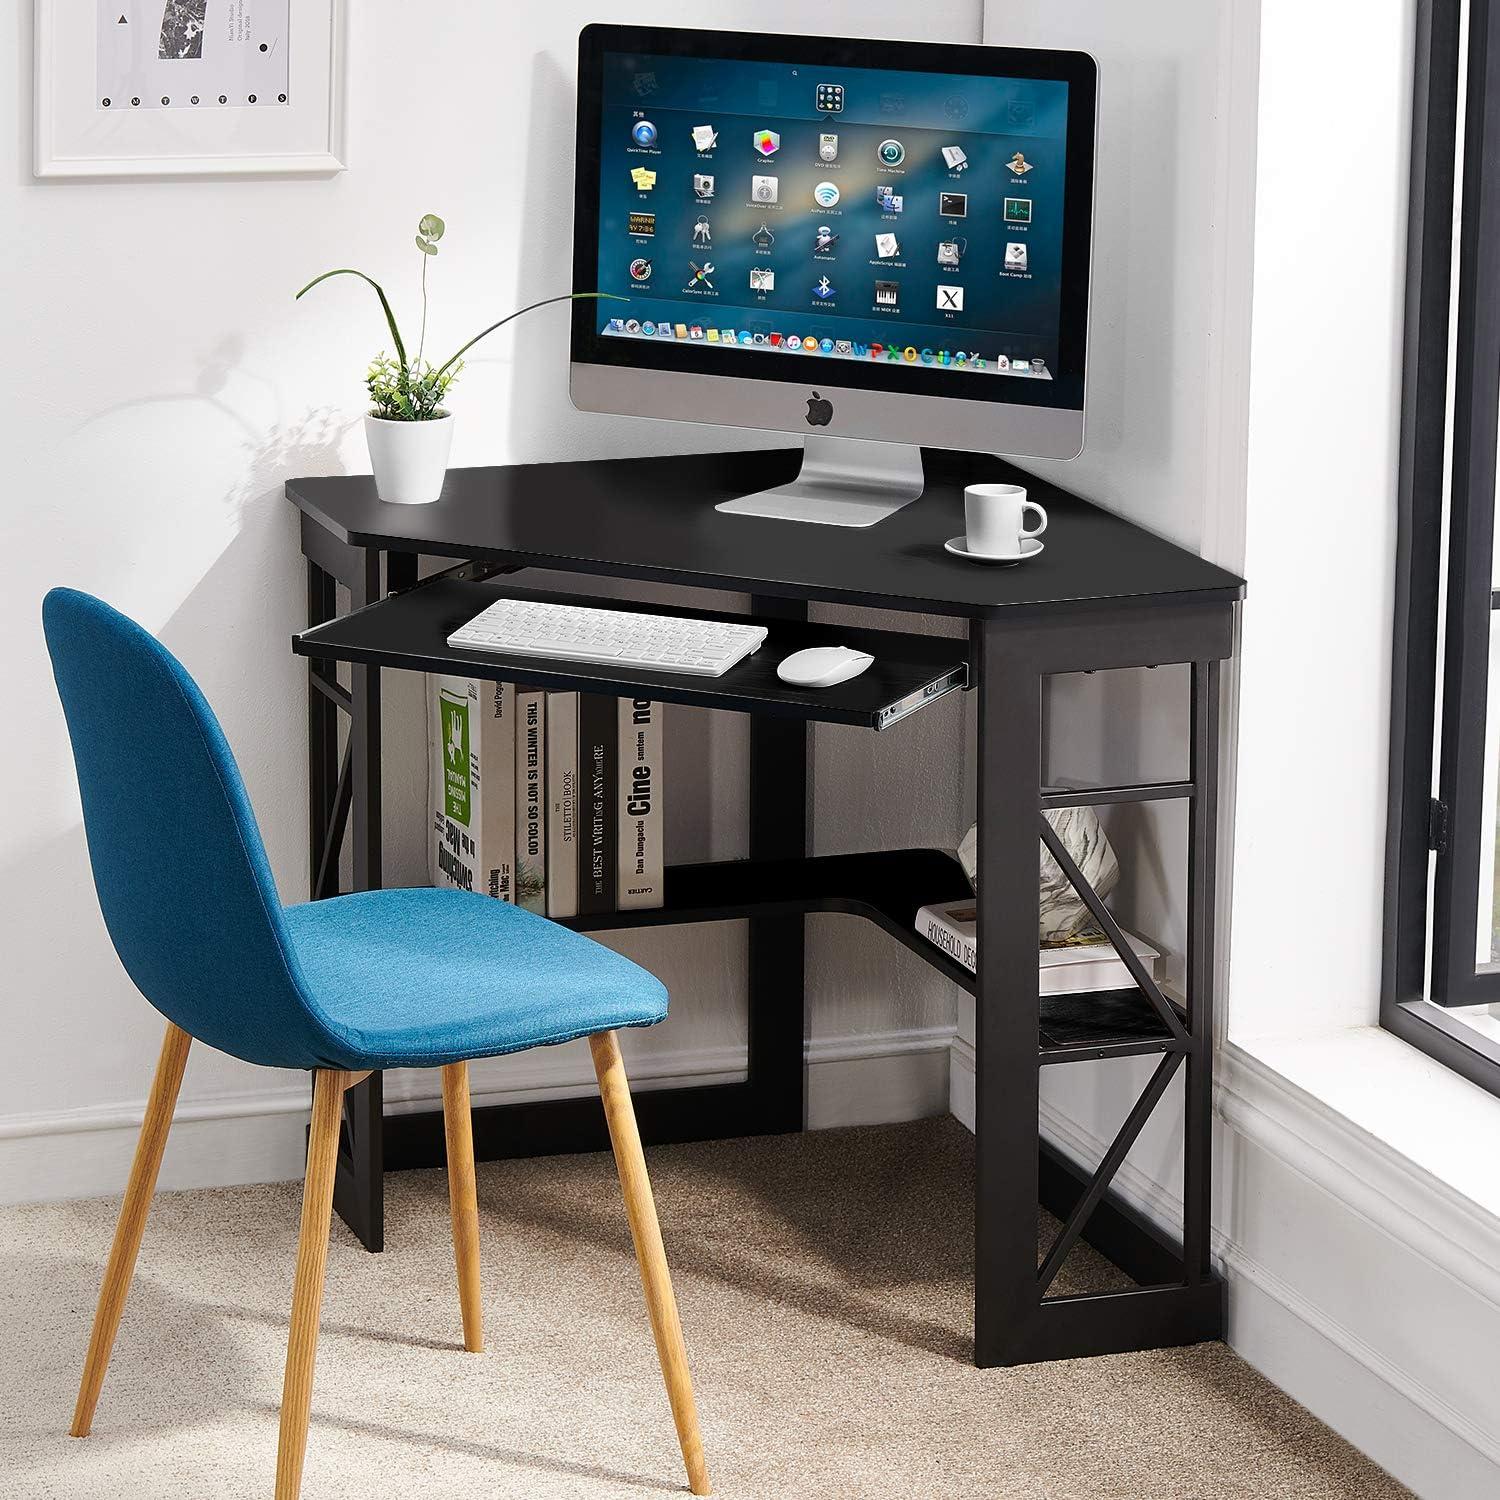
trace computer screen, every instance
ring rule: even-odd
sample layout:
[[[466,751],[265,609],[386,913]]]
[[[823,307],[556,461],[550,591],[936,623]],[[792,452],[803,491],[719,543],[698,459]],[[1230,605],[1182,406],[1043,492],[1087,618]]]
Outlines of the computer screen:
[[[576,305],[574,357],[605,364],[936,395],[963,400],[1081,409],[1084,378],[1094,111],[1094,64],[1082,54],[599,27],[584,32],[581,75],[577,285],[626,299]]]

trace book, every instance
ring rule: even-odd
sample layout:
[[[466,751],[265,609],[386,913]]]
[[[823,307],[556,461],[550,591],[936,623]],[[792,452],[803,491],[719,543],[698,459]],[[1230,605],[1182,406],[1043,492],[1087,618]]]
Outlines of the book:
[[[664,860],[662,803],[663,705],[648,699],[624,698],[618,699],[618,805],[616,902],[619,910],[661,907],[663,903]]]
[[[525,691],[517,694],[515,715],[516,735],[515,780],[516,816],[516,902],[525,909],[539,913],[546,911],[545,882],[546,874],[545,851],[546,822],[544,796],[545,772],[545,692]]]
[[[546,914],[556,919],[577,915],[579,888],[579,781],[578,740],[579,694],[575,692],[551,692],[546,695],[545,747],[547,823],[545,843],[546,877]]]
[[[1039,947],[1039,994],[1071,994],[1136,987],[1129,970],[1103,933],[1095,933],[1059,946]],[[923,906],[917,913],[915,929],[970,972],[977,972],[976,909],[973,899],[960,902]],[[1155,979],[1160,951],[1135,934],[1124,934],[1149,974]]]
[[[427,675],[429,792],[431,811],[427,870],[432,885],[478,892],[504,901],[514,901],[515,849],[515,693],[511,685],[459,676]]]
[[[581,827],[579,896],[579,913],[606,912],[616,910],[616,823],[618,710],[616,698],[594,694],[579,694],[579,759]]]

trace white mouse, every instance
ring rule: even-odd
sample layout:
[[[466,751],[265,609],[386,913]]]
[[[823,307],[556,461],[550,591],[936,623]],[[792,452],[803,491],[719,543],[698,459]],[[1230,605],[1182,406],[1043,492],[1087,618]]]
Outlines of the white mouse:
[[[869,654],[844,646],[807,648],[796,652],[779,663],[776,673],[781,680],[793,685],[818,688],[829,687],[849,680],[866,670],[875,659]]]

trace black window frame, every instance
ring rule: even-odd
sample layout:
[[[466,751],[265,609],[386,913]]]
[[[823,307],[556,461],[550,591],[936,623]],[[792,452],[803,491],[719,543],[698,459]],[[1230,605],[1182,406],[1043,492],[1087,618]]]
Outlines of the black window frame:
[[[1479,847],[1484,774],[1490,621],[1500,596],[1493,588],[1497,415],[1500,411],[1500,0],[1470,0],[1468,34],[1463,36],[1461,0],[1419,0],[1417,12],[1396,560],[1390,790],[1381,1025],[1495,1094],[1500,1094],[1500,1046],[1448,1011],[1458,1007],[1500,1002],[1500,968],[1481,969],[1476,959],[1480,859],[1495,856]],[[1463,136],[1462,210],[1454,246],[1454,199],[1460,128]],[[1460,125],[1460,60],[1466,48],[1468,66]],[[1450,333],[1452,346],[1452,427],[1448,423]],[[1449,318],[1455,272],[1458,284],[1455,318]],[[1451,442],[1451,476],[1444,477]]]

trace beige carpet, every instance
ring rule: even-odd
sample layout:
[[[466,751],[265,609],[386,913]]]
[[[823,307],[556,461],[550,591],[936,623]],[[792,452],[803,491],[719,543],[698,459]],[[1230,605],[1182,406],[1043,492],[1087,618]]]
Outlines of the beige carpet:
[[[1397,1496],[1407,1493],[1220,1345],[984,1372],[969,1365],[972,1158],[968,1134],[951,1121],[653,1150],[649,1154],[693,1362],[711,1471],[724,1500],[854,1496],[862,1500],[1158,1500]],[[443,1177],[435,1172],[396,1174],[388,1180],[388,1250],[372,1257],[335,1225],[304,1491],[305,1497],[642,1497],[685,1489],[610,1159],[594,1156],[494,1164],[480,1169],[487,1353],[462,1353]],[[0,1211],[0,1496],[83,1500],[269,1496],[300,1188],[287,1184],[159,1196],[91,1439],[64,1436],[116,1204],[101,1201]],[[1119,1276],[1085,1247],[1064,1268],[1069,1290],[1105,1285]]]

